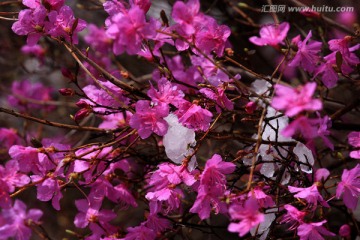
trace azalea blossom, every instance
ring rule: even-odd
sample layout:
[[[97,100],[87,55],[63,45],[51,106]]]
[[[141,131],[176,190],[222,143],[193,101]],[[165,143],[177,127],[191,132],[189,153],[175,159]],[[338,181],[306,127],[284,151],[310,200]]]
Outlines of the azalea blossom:
[[[271,106],[278,110],[284,110],[287,116],[292,117],[298,114],[303,111],[316,111],[322,109],[322,102],[317,99],[311,99],[316,89],[316,83],[307,83],[306,85],[300,86],[295,89],[290,87],[279,84],[275,84],[275,97],[272,99]]]
[[[184,126],[195,130],[196,131],[200,131],[198,130],[205,131],[209,129],[211,120],[213,116],[211,112],[209,110],[205,109],[198,105],[187,102],[188,103],[184,103],[176,113],[179,118],[179,122],[184,125]]]
[[[131,118],[129,122],[130,126],[138,130],[139,136],[143,139],[148,138],[153,132],[161,136],[165,135],[167,131],[168,127],[167,122],[163,118],[169,114],[169,108],[167,104],[159,104],[155,106],[151,107],[149,101],[145,100],[139,100],[136,104],[136,112]]]
[[[304,199],[308,202],[309,206],[309,208],[313,210],[316,209],[318,202],[323,206],[326,207],[330,207],[328,203],[324,200],[320,193],[319,194],[318,188],[316,184],[313,184],[313,185],[307,188],[302,188],[290,186],[288,186],[289,191],[292,193],[297,193],[293,196],[295,197]]]
[[[41,5],[41,6],[37,7],[34,9],[26,9],[22,10],[19,12],[18,21],[17,21],[12,25],[12,29],[16,34],[24,36],[25,34],[27,37],[27,43],[30,47],[31,46],[35,45],[44,34],[45,20],[47,15],[47,11],[45,7]]]
[[[39,221],[43,214],[42,210],[36,209],[31,209],[27,210],[27,206],[23,202],[19,200],[15,200],[14,204],[11,208],[7,209],[2,209],[0,216],[0,239],[6,239],[13,238],[17,239],[26,240],[30,239],[31,235],[31,228],[27,224],[28,221],[32,221],[36,223]]]
[[[116,55],[121,54],[126,51],[129,54],[135,54],[139,52],[141,48],[142,41],[146,38],[150,38],[155,36],[155,29],[154,22],[147,22],[145,18],[144,10],[137,5],[133,5],[129,10],[122,9],[118,12],[109,18],[111,20],[106,22],[107,28],[106,33],[108,37],[114,40],[113,45],[113,50]]]
[[[349,170],[345,169],[342,174],[341,178],[341,182],[339,183],[337,187],[336,194],[337,198],[340,198],[342,194],[343,196],[343,200],[345,205],[349,208],[353,210],[355,210],[356,207],[358,203],[358,200],[360,196],[360,164],[357,164],[353,169]]]
[[[302,223],[298,228],[297,234],[300,238],[300,240],[322,240],[326,239],[322,236],[336,236],[335,234],[329,231],[324,227],[322,225],[327,222],[325,219],[324,221],[311,223]]]
[[[360,63],[359,59],[354,52],[360,48],[360,44],[356,44],[355,46],[350,47],[352,39],[352,37],[348,36],[346,36],[342,39],[335,39],[331,40],[328,42],[330,50],[334,51],[330,54],[324,57],[324,60],[329,63],[336,65],[337,63],[337,55],[339,56],[340,54],[342,61],[341,59],[341,64],[340,68],[341,72],[345,74],[349,74],[353,71],[353,67]]]
[[[221,201],[220,197],[224,196],[226,191],[226,178],[225,174],[231,174],[235,169],[235,165],[232,163],[222,161],[221,155],[215,154],[212,158],[207,161],[205,168],[200,178],[200,184],[198,188],[198,194],[196,199],[190,211],[194,213],[198,213],[200,218],[203,219],[209,218],[212,208],[216,214],[226,212],[226,204]]]
[[[117,216],[113,211],[109,210],[100,210],[101,203],[91,196],[89,196],[90,203],[87,199],[76,200],[75,203],[76,206],[79,211],[75,217],[74,222],[75,226],[80,228],[84,228],[89,225],[89,227],[95,235],[100,236],[104,233],[104,229],[110,232],[114,232],[115,228],[108,223]]]
[[[259,35],[260,33],[260,38],[255,36],[249,38],[250,42],[251,42],[256,45],[261,46],[269,45],[272,46],[276,46],[279,44],[284,44],[283,40],[285,39],[290,28],[290,27],[289,23],[285,22],[282,23],[278,25],[271,24],[263,26],[260,30]]]
[[[256,200],[254,198],[250,197],[245,201],[244,206],[243,206],[236,204],[230,206],[229,211],[232,220],[240,220],[240,222],[238,223],[231,222],[228,227],[228,231],[232,232],[236,232],[240,234],[238,235],[241,237],[247,234],[250,230],[251,229],[257,226],[262,222],[263,222],[265,218],[264,214],[259,212],[259,207]]]
[[[296,208],[289,204],[287,204],[284,207],[287,211],[288,212],[284,215],[283,216],[280,222],[281,223],[290,223],[291,225],[289,228],[289,230],[293,230],[297,228],[298,226],[304,222],[304,218],[306,214],[306,212],[300,211]]]
[[[297,51],[295,57],[289,62],[289,66],[291,67],[300,66],[305,70],[311,73],[314,71],[317,63],[320,60],[319,55],[321,48],[322,43],[317,41],[310,41],[309,43],[309,39],[312,37],[312,33],[310,30],[307,36],[304,40],[305,41],[298,41],[297,44]]]

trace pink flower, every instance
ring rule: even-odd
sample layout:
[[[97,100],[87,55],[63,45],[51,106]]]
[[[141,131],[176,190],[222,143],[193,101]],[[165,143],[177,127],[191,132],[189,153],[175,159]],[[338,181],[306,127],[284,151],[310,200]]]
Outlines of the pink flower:
[[[157,236],[156,237],[156,232],[149,228],[144,225],[142,225],[135,227],[131,227],[127,228],[128,233],[127,234],[122,240],[155,240]]]
[[[131,206],[132,207],[136,207],[137,205],[136,201],[134,197],[127,187],[123,184],[121,183],[115,186],[114,187],[112,183],[109,182],[110,175],[106,175],[103,177],[99,177],[94,183],[90,185],[91,189],[91,195],[98,199],[102,199],[102,198],[106,197],[111,201],[118,204],[118,207],[122,209],[126,209]]]
[[[50,8],[52,10],[56,10],[60,8],[64,5],[65,0],[22,0],[22,3],[26,6],[32,9],[35,9],[41,6],[42,5],[46,7],[46,8]]]
[[[36,175],[32,175],[31,178],[33,183],[37,182],[41,182],[35,186],[37,186],[37,199],[41,201],[48,201],[52,200],[52,205],[56,210],[60,210],[60,200],[62,197],[61,188],[58,180],[55,175],[49,177],[45,176]]]
[[[54,37],[64,37],[68,41],[77,44],[78,40],[77,33],[81,31],[86,28],[86,23],[84,20],[75,18],[72,9],[68,6],[62,6],[59,11],[52,11],[48,14],[49,22],[45,25],[47,33]]]
[[[221,26],[217,24],[215,19],[210,18],[207,22],[206,24],[206,28],[204,28],[196,33],[195,38],[195,42],[196,46],[204,52],[204,53],[209,54],[213,51],[219,56],[222,56],[227,42],[227,40],[231,33],[231,31],[228,26],[222,25]]]
[[[168,128],[168,124],[163,118],[169,114],[169,109],[168,105],[164,104],[160,104],[152,107],[150,107],[150,102],[146,100],[139,100],[136,104],[136,112],[131,118],[129,123],[131,127],[137,129],[139,136],[143,139],[148,138],[153,132],[160,136],[162,136],[166,134]]]
[[[110,232],[114,232],[114,227],[108,223],[117,216],[116,214],[110,210],[100,210],[101,202],[96,201],[90,194],[88,198],[90,201],[89,203],[87,199],[75,200],[75,204],[79,212],[75,217],[74,222],[75,226],[80,228],[84,228],[89,225],[90,230],[94,233],[92,234],[100,236],[105,233],[104,228]]]
[[[39,59],[42,63],[44,61],[45,53],[46,50],[41,46],[37,44],[31,46],[29,45],[24,45],[21,47],[21,51],[22,53],[32,55]]]
[[[15,187],[21,187],[29,183],[30,182],[30,178],[26,175],[22,173],[19,172],[19,164],[18,162],[14,160],[9,160],[11,161],[6,162],[5,167],[4,167],[0,165],[0,179],[6,183],[10,192],[14,192],[15,191]]]
[[[113,15],[107,23],[107,27],[106,34],[110,37],[108,38],[114,39],[113,50],[115,54],[120,54],[125,51],[129,54],[134,54],[138,53],[141,49],[142,40],[154,37],[156,33],[154,25],[146,22],[145,16],[145,12],[136,5],[134,5],[127,11],[123,11]]]
[[[2,209],[0,217],[0,233],[1,239],[7,239],[12,238],[17,239],[26,240],[30,239],[31,235],[31,229],[26,223],[30,220],[37,223],[43,214],[41,210],[37,209],[31,209],[26,212],[26,206],[23,202],[19,200],[15,200],[13,207],[9,209]]]
[[[102,117],[103,121],[99,126],[99,128],[110,129],[114,129],[118,128],[123,127],[129,123],[129,120],[133,114],[131,112],[127,111],[123,112],[122,112],[106,115],[105,115]]]
[[[291,227],[289,227],[289,230],[293,230],[297,228],[299,224],[301,224],[303,223],[306,212],[299,211],[299,210],[291,205],[287,204],[283,207],[287,210],[287,213],[284,215],[283,216],[280,222],[281,223],[290,223],[291,225]]]
[[[253,189],[248,193],[248,197],[252,197],[256,199],[257,200],[260,207],[262,208],[266,208],[271,207],[275,205],[275,203],[272,198],[263,192],[260,187],[257,187]]]
[[[318,55],[321,50],[321,47],[322,43],[317,41],[312,41],[308,43],[308,42],[312,35],[313,34],[310,30],[307,36],[304,40],[305,41],[298,41],[297,44],[298,49],[296,54],[294,58],[290,61],[288,65],[291,67],[300,66],[305,70],[311,73],[315,70],[316,65],[319,60],[319,56]]]
[[[352,66],[355,66],[360,63],[360,61],[358,57],[353,52],[359,49],[360,48],[360,44],[358,44],[352,47],[349,46],[353,38],[349,36],[347,36],[342,39],[335,39],[331,40],[328,42],[330,50],[334,52],[330,54],[324,57],[324,58],[327,62],[335,65],[337,64],[336,55],[338,53],[340,53],[342,61],[341,62],[341,71],[346,75],[350,74],[353,70]]]
[[[319,66],[316,69],[314,73],[314,78],[319,75],[322,76],[321,79],[323,83],[327,88],[331,88],[335,86],[339,78],[338,73],[334,70],[333,65],[334,64],[330,62],[326,62],[324,63],[323,63]]]
[[[210,187],[211,188],[216,188],[221,185],[225,185],[226,181],[225,173],[226,174],[231,174],[235,169],[235,164],[228,162],[223,161],[221,156],[217,154],[214,154],[212,158],[208,159],[206,163],[205,168],[201,176],[200,181],[201,185],[205,185]]]
[[[170,82],[165,78],[160,78],[157,83],[158,87],[158,91],[151,85],[149,90],[148,90],[147,94],[151,99],[154,103],[158,104],[159,103],[171,104],[176,107],[178,108],[185,102],[184,98],[185,94],[180,90],[179,90],[177,86]]]
[[[185,102],[180,108],[176,113],[176,114],[179,118],[179,122],[185,126],[185,127],[193,129],[196,131],[200,130],[202,131],[206,131],[210,127],[210,123],[212,119],[212,113],[196,104],[192,104],[188,102]]]
[[[151,1],[149,0],[130,0],[129,2],[131,6],[136,5],[146,13],[149,9],[151,6]]]
[[[239,221],[241,222],[237,223],[232,222],[228,227],[228,231],[232,232],[236,232],[239,233],[239,236],[242,237],[247,234],[250,230],[251,229],[257,226],[265,220],[265,218],[264,214],[259,212],[259,207],[257,203],[257,200],[251,197],[245,201],[244,206],[243,206],[236,204],[231,205],[229,209],[229,213],[232,220],[241,220]]]
[[[257,107],[257,106],[256,102],[253,102],[252,101],[248,102],[245,106],[245,111],[250,114],[253,114]]]
[[[125,7],[123,3],[124,2],[122,2],[115,0],[107,0],[103,5],[105,11],[111,16],[113,16],[117,14],[118,13],[124,13],[124,11],[126,11]]]
[[[11,208],[12,200],[9,194],[10,192],[10,190],[8,184],[4,181],[0,179],[0,207],[4,209],[6,209]],[[0,222],[1,224],[1,220]]]
[[[196,29],[195,30],[194,23],[201,19],[203,14],[199,14],[200,6],[199,0],[189,0],[186,4],[182,1],[178,1],[174,4],[171,16],[178,25],[178,27],[177,25],[178,30],[182,30],[186,35],[190,35],[195,33]]]
[[[220,212],[222,213],[226,212],[226,204],[219,199],[224,196],[226,189],[226,178],[225,174],[231,174],[235,169],[235,165],[232,163],[222,161],[221,155],[216,154],[206,162],[205,168],[200,178],[200,185],[198,188],[198,195],[194,204],[190,211],[194,213],[198,213],[200,218],[203,219],[209,218],[211,209],[212,210],[213,208],[216,214]]]
[[[0,149],[6,148],[4,149],[8,150],[11,146],[21,144],[21,140],[17,133],[15,129],[1,128],[0,129]]]
[[[13,82],[11,89],[12,93],[13,94],[8,97],[8,101],[11,106],[16,107],[23,111],[29,109],[27,110],[36,109],[45,109],[49,111],[55,109],[51,106],[45,107],[40,104],[30,103],[25,100],[27,99],[41,101],[45,102],[51,100],[51,96],[52,88],[45,86],[39,82],[33,83],[28,80],[23,81],[17,81]]]
[[[191,61],[193,66],[196,70],[194,78],[198,80],[195,82],[204,82],[205,78],[212,86],[217,87],[221,87],[222,84],[225,83],[233,81],[233,79],[230,79],[229,76],[220,69],[212,62],[204,57],[199,57],[195,55],[191,56]],[[234,78],[235,79],[239,80],[241,76],[237,74]],[[201,69],[202,74],[200,75],[198,68],[200,67]]]
[[[224,213],[228,212],[227,211],[227,204],[223,201],[220,200],[221,195],[217,195],[217,193],[212,192],[208,192],[207,194],[199,192],[199,193],[191,209],[190,210],[191,213],[197,213],[201,220],[208,219],[210,216],[210,212],[213,210],[215,214]]]
[[[90,45],[93,49],[94,50],[104,54],[107,54],[111,49],[112,45],[112,41],[106,34],[106,30],[102,27],[97,27],[97,26],[93,24],[89,24],[88,27],[89,32],[84,38],[85,42]]]
[[[326,224],[326,220],[323,221],[314,223],[302,223],[298,228],[297,234],[300,238],[300,240],[324,240],[323,236],[321,235],[330,236],[335,236],[335,234],[329,231],[324,227],[322,226],[325,222]]]
[[[111,147],[106,147],[99,150],[94,150],[98,147],[94,145],[95,146],[81,148],[75,152],[75,156],[81,156],[81,160],[75,160],[73,166],[73,171],[77,173],[82,173],[86,183],[90,183],[93,179],[93,174],[97,173],[98,174],[103,174],[106,169],[108,162],[108,160],[115,156],[111,155],[113,148]]]
[[[279,44],[284,44],[283,40],[285,39],[289,30],[290,26],[287,22],[284,22],[279,25],[274,25],[274,24],[263,26],[260,30],[259,35],[260,33],[260,38],[255,36],[249,38],[250,42],[251,42],[256,45],[261,46],[269,45],[272,46],[276,46]]]
[[[330,174],[329,170],[328,170],[325,168],[319,168],[321,169],[317,169],[315,173],[315,182],[319,182],[326,181]]]
[[[190,173],[187,169],[182,166],[178,166],[173,164],[167,163],[163,163],[165,164],[161,164],[158,166],[159,168],[155,173],[159,174],[157,175],[153,174],[151,183],[155,177],[166,178],[169,183],[177,185],[183,182],[184,183],[188,186],[192,186],[196,181],[195,177],[193,175],[194,171]]]
[[[180,201],[183,196],[183,193],[181,189],[176,188],[178,184],[184,183],[188,186],[192,186],[196,181],[193,175],[196,171],[189,173],[186,168],[172,164],[168,163],[164,163],[159,165],[159,169],[154,172],[151,176],[148,185],[151,187],[149,191],[146,195],[146,197],[150,202],[151,215],[160,211],[167,213],[174,211],[179,210],[181,203]]]
[[[41,6],[40,6],[33,9],[28,9],[22,10],[19,12],[18,19],[12,26],[12,30],[18,35],[27,35],[27,44],[30,46],[35,45],[44,33],[45,19],[47,15],[47,11],[45,7]]]
[[[343,200],[345,205],[349,208],[353,210],[355,210],[356,207],[358,203],[358,200],[360,196],[360,164],[357,164],[353,169],[349,170],[344,169],[343,173],[342,174],[341,181],[338,185],[337,187],[336,194],[337,198],[340,198],[343,193]]]
[[[297,132],[301,133],[303,138],[306,140],[308,145],[313,145],[313,139],[317,137],[321,138],[327,147],[334,150],[334,146],[326,136],[330,134],[328,129],[331,125],[331,120],[327,115],[322,119],[319,115],[317,119],[310,119],[304,116],[300,116],[289,124],[288,126],[281,131],[281,134],[286,137],[290,137],[294,136]]]
[[[219,114],[221,112],[221,108],[231,110],[233,110],[234,106],[233,102],[230,101],[227,97],[225,93],[225,89],[221,87],[217,87],[219,88],[212,89],[208,88],[204,88],[200,89],[200,93],[204,94],[206,97],[212,100],[216,101],[216,109]]]
[[[156,233],[160,233],[167,229],[170,229],[171,227],[171,223],[168,219],[157,216],[157,214],[151,214],[147,216],[147,219],[145,223],[144,221],[144,225],[155,232]]]
[[[108,109],[105,107],[112,108],[120,108],[129,103],[129,99],[123,96],[123,92],[124,93],[122,89],[116,86],[109,81],[101,82],[102,85],[107,91],[94,85],[88,85],[82,88],[87,97],[93,101],[86,99],[80,99],[82,100],[92,107],[93,110],[97,112],[106,112]],[[80,106],[86,108],[88,106]],[[108,93],[109,91],[112,95],[112,96]]]
[[[300,86],[295,89],[283,85],[277,84],[275,86],[275,92],[276,96],[272,99],[271,106],[278,110],[284,110],[287,116],[292,117],[298,114],[303,111],[307,110],[314,111],[322,109],[322,102],[317,99],[311,99],[316,89],[316,83],[308,83],[303,86]]]
[[[26,147],[18,145],[13,145],[9,150],[9,155],[13,158],[11,159],[15,160],[19,163],[19,167],[20,171],[27,173],[31,171],[38,171],[39,158],[38,157],[38,149],[30,147]]]
[[[349,144],[356,148],[360,147],[360,132],[350,132],[348,136],[348,140]],[[360,150],[355,150],[350,152],[350,157],[357,159],[360,159]]]
[[[296,187],[288,186],[289,191],[292,193],[298,193],[293,196],[295,197],[304,199],[308,202],[310,209],[314,210],[315,209],[316,209],[318,201],[322,206],[326,207],[330,207],[327,202],[326,202],[318,191],[316,184],[314,184],[310,187],[306,188],[300,188]]]
[[[157,186],[157,190],[152,190],[147,193],[145,197],[150,201],[150,207],[155,211],[151,213],[157,213],[159,212],[163,214],[168,215],[169,213],[178,212],[181,210],[181,200],[184,196],[184,195],[181,189],[177,188],[174,187],[176,186],[169,184],[171,185],[165,186],[167,187],[159,188]]]

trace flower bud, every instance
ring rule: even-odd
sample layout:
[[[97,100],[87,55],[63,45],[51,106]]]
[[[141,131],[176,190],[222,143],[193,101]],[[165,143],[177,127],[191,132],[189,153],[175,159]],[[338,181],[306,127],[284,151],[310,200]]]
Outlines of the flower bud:
[[[75,92],[73,89],[69,88],[63,88],[58,90],[61,95],[66,96],[72,96],[76,93]]]
[[[351,233],[351,229],[349,225],[347,224],[345,224],[341,226],[339,231],[339,235],[342,237],[349,237]]]
[[[81,109],[75,114],[74,119],[77,123],[78,122],[88,116],[91,112],[92,111],[91,108],[83,108]]]
[[[256,103],[251,101],[252,102],[248,102],[245,107],[245,111],[250,114],[251,114],[255,111],[257,107]]]
[[[72,73],[68,68],[61,68],[61,72],[63,76],[71,80],[72,81],[76,80],[75,79],[75,77]]]
[[[84,100],[80,99],[82,100],[80,100],[76,103],[76,107],[77,106],[80,108],[89,108],[89,104]]]

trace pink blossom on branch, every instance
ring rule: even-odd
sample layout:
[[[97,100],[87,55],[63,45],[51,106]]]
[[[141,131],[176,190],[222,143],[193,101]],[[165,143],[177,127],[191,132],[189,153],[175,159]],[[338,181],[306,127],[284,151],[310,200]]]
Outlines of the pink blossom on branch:
[[[42,5],[47,8],[53,10],[57,10],[63,6],[65,1],[66,0],[22,0],[22,3],[26,6],[32,9],[35,9],[41,6]]]
[[[16,21],[12,26],[12,31],[18,35],[27,35],[27,44],[30,46],[35,45],[38,41],[43,34],[44,36],[45,19],[47,15],[47,11],[46,11],[45,7],[41,6],[33,10],[27,9],[23,10],[19,12],[18,21]]]
[[[360,63],[359,59],[354,52],[360,48],[360,44],[356,44],[355,46],[350,47],[351,41],[352,43],[353,38],[349,36],[346,36],[342,39],[335,39],[331,40],[328,42],[330,50],[334,52],[330,54],[324,57],[324,58],[327,62],[332,64],[337,65],[338,62],[337,58],[341,57],[341,65],[339,66],[342,73],[346,75],[350,74],[353,70],[353,67]]]
[[[43,109],[49,111],[54,110],[54,107],[50,105],[44,108],[42,104],[31,103],[31,100],[46,102],[47,101],[52,100],[51,93],[53,88],[44,86],[41,82],[31,82],[28,80],[24,80],[22,81],[14,81],[11,88],[12,94],[8,97],[8,101],[10,105],[19,109],[23,111],[27,110],[36,109]],[[29,98],[29,101],[25,100]]]
[[[360,164],[357,164],[353,169],[349,170],[345,169],[342,174],[341,178],[341,182],[338,184],[336,192],[336,197],[339,198],[343,195],[343,201],[346,206],[347,207],[353,210],[355,210],[357,206],[359,197],[360,197]]]
[[[101,202],[97,202],[92,196],[87,197],[90,201],[89,203],[87,199],[76,200],[75,203],[76,206],[79,211],[75,217],[74,222],[75,226],[80,228],[84,228],[89,225],[89,227],[94,235],[99,237],[105,233],[104,228],[109,233],[114,233],[116,228],[109,224],[109,222],[116,217],[116,214],[110,210],[100,210],[101,206]]]
[[[178,1],[174,4],[172,12],[172,17],[177,24],[178,22],[178,29],[181,29],[185,34],[189,35],[194,34],[196,30],[194,26],[196,22],[200,21],[203,17],[203,16],[200,12],[199,14],[200,8],[200,4],[199,0],[189,0],[186,4],[182,1]]]
[[[292,193],[297,193],[293,196],[295,197],[304,199],[308,202],[309,206],[310,209],[315,210],[317,206],[318,202],[323,206],[326,207],[330,207],[328,203],[324,200],[320,193],[319,194],[318,188],[316,184],[313,184],[313,185],[307,188],[302,188],[290,186],[288,186],[289,191]]]
[[[179,119],[179,122],[185,126],[185,127],[193,129],[196,131],[205,131],[209,129],[211,120],[212,120],[213,115],[212,114],[209,110],[203,108],[195,103],[185,102],[179,109],[176,113]]]
[[[275,85],[275,97],[272,99],[271,106],[278,110],[284,110],[287,116],[292,117],[304,111],[316,111],[322,109],[322,102],[317,99],[311,99],[316,89],[316,83],[308,83],[303,86],[299,86],[295,89],[290,87],[278,84]]]
[[[169,106],[166,104],[161,104],[151,107],[149,101],[145,100],[139,100],[136,104],[136,112],[131,118],[129,123],[131,127],[137,129],[139,136],[143,139],[148,138],[153,132],[160,136],[162,136],[166,134],[168,128],[168,124],[163,118],[169,114]]]
[[[17,239],[26,240],[30,239],[31,235],[31,229],[27,223],[29,221],[36,223],[38,223],[39,219],[42,217],[43,213],[40,209],[34,209],[26,210],[27,206],[23,202],[19,200],[15,200],[14,205],[9,209],[2,209],[0,216],[0,239],[7,239],[12,238]]]
[[[322,225],[327,222],[325,219],[324,221],[311,223],[302,223],[298,228],[297,234],[300,238],[300,240],[324,240],[323,235],[326,236],[336,236],[335,234],[329,231],[324,227]]]
[[[305,70],[311,73],[315,70],[316,65],[320,59],[319,54],[321,50],[322,43],[317,41],[312,41],[308,42],[309,40],[312,36],[312,32],[310,30],[307,36],[304,40],[305,41],[297,41],[297,51],[295,57],[290,61],[288,65],[291,67],[300,66]]]
[[[255,198],[249,197],[245,202],[243,206],[242,205],[234,204],[230,206],[229,211],[230,216],[232,220],[241,220],[237,223],[233,222],[230,223],[228,227],[228,231],[232,232],[236,232],[239,233],[239,236],[242,237],[246,235],[251,229],[256,227],[265,220],[265,216],[264,214],[259,212],[259,206]]]
[[[283,215],[281,220],[280,223],[290,223],[291,225],[289,228],[289,230],[293,230],[297,228],[298,226],[304,222],[304,218],[306,214],[306,212],[300,211],[296,208],[289,204],[287,204],[283,207],[287,210],[287,214]]]
[[[6,149],[8,150],[11,146],[16,145],[20,145],[22,142],[19,136],[18,137],[17,132],[15,129],[1,128],[0,129],[0,149]]]
[[[279,44],[284,44],[283,40],[286,38],[288,32],[290,27],[289,23],[285,22],[282,23],[278,25],[271,24],[263,26],[260,30],[259,35],[260,33],[260,38],[255,36],[249,38],[250,42],[251,42],[256,45],[260,46],[264,46],[269,45],[274,47],[278,45]]]
[[[86,28],[86,23],[84,20],[75,18],[72,9],[68,6],[62,6],[59,11],[51,11],[48,15],[49,22],[45,23],[45,28],[47,33],[54,37],[62,37],[66,40],[75,44],[79,43],[78,42],[78,33]]]
[[[145,12],[137,6],[133,6],[127,11],[120,12],[110,17],[110,21],[107,22],[107,28],[106,33],[108,37],[114,40],[113,47],[113,52],[118,55],[126,51],[129,54],[135,54],[141,51],[142,40],[154,37],[156,35],[154,22],[147,22],[145,18]]]
[[[331,127],[331,121],[329,117],[325,115],[322,119],[318,114],[318,118],[310,119],[304,116],[300,116],[293,121],[285,128],[281,132],[282,135],[288,137],[293,137],[296,133],[300,133],[303,138],[307,141],[307,145],[312,148],[314,147],[314,140],[316,137],[320,137],[328,148],[334,149],[334,146],[328,138],[327,136],[330,134],[329,128]]]
[[[213,210],[216,214],[220,213],[224,213],[227,211],[225,202],[220,199],[225,196],[226,190],[226,174],[231,174],[235,169],[235,165],[232,163],[223,161],[220,155],[216,154],[206,162],[205,168],[200,178],[200,184],[198,188],[198,194],[196,199],[190,211],[190,212],[197,213],[201,219],[206,219],[210,217],[211,210]]]

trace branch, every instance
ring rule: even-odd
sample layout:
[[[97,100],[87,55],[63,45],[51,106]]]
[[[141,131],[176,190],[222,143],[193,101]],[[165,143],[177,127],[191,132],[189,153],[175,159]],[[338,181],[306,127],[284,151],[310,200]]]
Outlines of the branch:
[[[37,118],[36,117],[25,114],[20,113],[13,110],[1,107],[0,108],[0,112],[15,116],[15,117],[19,117],[30,120],[34,122],[37,122],[42,124],[60,128],[69,129],[73,129],[81,131],[87,131],[100,132],[107,133],[111,132],[111,130],[96,128],[97,127],[80,126],[65,124],[50,121]]]

